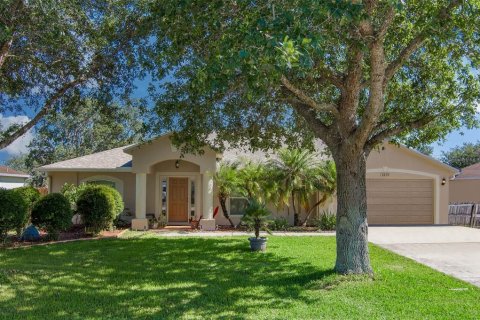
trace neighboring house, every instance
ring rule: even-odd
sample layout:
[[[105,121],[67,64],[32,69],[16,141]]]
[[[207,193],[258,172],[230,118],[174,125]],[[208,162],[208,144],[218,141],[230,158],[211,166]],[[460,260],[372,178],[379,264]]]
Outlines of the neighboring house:
[[[5,166],[0,166],[0,188],[11,189],[21,187],[25,185],[27,179],[31,177],[27,174],[13,169]]]
[[[451,184],[450,191],[450,199],[449,197],[451,203],[480,203],[480,163],[477,163],[470,166],[463,168],[460,173],[456,175],[454,179],[449,183]]]
[[[148,225],[146,216],[150,213],[158,217],[164,216],[169,224],[187,224],[190,217],[198,218],[203,215],[200,225],[203,229],[212,230],[219,224],[224,225],[229,224],[220,212],[214,219],[213,212],[218,205],[212,176],[220,159],[233,160],[243,157],[256,160],[265,160],[275,155],[260,152],[252,153],[236,150],[228,150],[220,154],[209,148],[205,148],[202,155],[185,154],[182,158],[180,153],[171,143],[169,138],[166,134],[150,142],[122,147],[44,166],[38,169],[48,174],[48,187],[51,192],[58,192],[65,183],[79,184],[85,182],[105,183],[114,186],[124,198],[125,206],[133,212],[135,217],[132,221],[132,229],[146,229]],[[371,224],[446,224],[448,220],[448,195],[449,181],[456,170],[434,159],[402,146],[398,147],[387,143],[372,152],[367,162],[367,187],[369,211],[369,220]],[[240,209],[246,200],[240,197],[232,197],[229,201],[229,206],[234,222],[239,222],[242,213]],[[294,216],[287,207],[279,209],[271,207],[274,216],[285,216],[292,224]],[[334,202],[323,208],[318,208],[318,212],[326,208],[335,209]],[[322,142],[317,142],[317,149],[322,148]]]

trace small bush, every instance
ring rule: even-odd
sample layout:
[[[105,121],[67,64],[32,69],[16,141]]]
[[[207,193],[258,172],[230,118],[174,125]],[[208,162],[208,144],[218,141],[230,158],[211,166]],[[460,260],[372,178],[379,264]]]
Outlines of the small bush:
[[[289,226],[288,220],[286,218],[282,217],[278,218],[276,218],[270,223],[269,228],[274,231],[284,231],[288,230]]]
[[[116,189],[106,185],[96,185],[96,187],[99,187],[110,193],[113,197],[115,202],[115,215],[117,216],[121,214],[124,210],[124,203],[122,197],[118,191]]]
[[[90,185],[80,194],[76,205],[78,214],[81,214],[86,227],[92,232],[96,234],[100,233],[102,230],[111,229],[114,221],[123,210],[123,201],[117,191],[110,187],[102,185]]]
[[[81,193],[87,188],[88,188],[88,185],[83,183],[78,186],[76,186],[73,184],[65,183],[62,187],[60,193],[64,195],[67,198],[70,203],[72,209],[76,214],[76,203]]]
[[[65,230],[71,225],[71,221],[73,214],[70,204],[66,197],[59,193],[51,193],[40,199],[34,206],[32,210],[32,223],[37,226],[46,230],[50,238],[58,240],[59,232]]]
[[[0,238],[5,237],[8,231],[13,230],[21,230],[25,226],[28,221],[29,215],[28,207],[28,203],[24,199],[21,194],[13,189],[8,190],[6,189],[0,188]]]
[[[320,228],[321,230],[328,231],[335,230],[336,228],[336,216],[333,212],[324,211],[321,215],[319,219],[315,222],[316,226]]]

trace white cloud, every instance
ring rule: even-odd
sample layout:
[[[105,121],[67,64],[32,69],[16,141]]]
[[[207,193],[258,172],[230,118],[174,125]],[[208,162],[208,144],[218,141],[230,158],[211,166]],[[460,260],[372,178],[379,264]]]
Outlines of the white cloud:
[[[27,153],[28,151],[27,147],[33,138],[34,135],[33,130],[30,130],[21,137],[16,140],[11,144],[5,148],[1,150],[12,156]],[[0,129],[4,130],[13,124],[22,123],[27,123],[30,119],[26,116],[9,116],[5,117],[0,113]]]

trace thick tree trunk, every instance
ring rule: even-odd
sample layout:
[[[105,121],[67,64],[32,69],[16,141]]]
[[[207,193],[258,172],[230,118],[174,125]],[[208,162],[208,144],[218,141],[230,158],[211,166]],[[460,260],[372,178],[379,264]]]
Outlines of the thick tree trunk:
[[[336,228],[337,256],[335,268],[338,273],[345,274],[372,274],[373,272],[370,264],[368,244],[367,204],[366,191],[366,155],[362,152],[358,155],[354,154],[348,149],[343,152],[337,150],[335,157],[337,168],[337,211]]]
[[[226,206],[226,198],[219,196],[219,200],[222,210],[224,216],[230,223],[232,227],[236,227],[235,226],[230,217]]]

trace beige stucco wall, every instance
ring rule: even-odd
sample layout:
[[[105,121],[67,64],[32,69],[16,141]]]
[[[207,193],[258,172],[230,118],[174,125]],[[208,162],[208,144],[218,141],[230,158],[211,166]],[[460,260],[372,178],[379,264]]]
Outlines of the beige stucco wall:
[[[460,203],[464,202],[469,203],[480,203],[480,179],[455,179],[450,181],[450,194],[449,201],[453,203]]]
[[[149,173],[152,172],[153,166],[164,161],[170,160],[170,162],[165,165],[174,164],[176,160],[189,162],[198,165],[199,169],[202,173],[207,171],[214,172],[216,167],[216,152],[209,148],[205,148],[202,155],[187,154],[183,155],[173,147],[168,136],[163,136],[153,141],[127,150],[133,157],[132,173],[143,172]]]
[[[133,213],[135,206],[135,175],[128,172],[49,172],[48,174],[50,181],[50,188],[49,192],[59,192],[64,184],[67,183],[78,185],[85,179],[94,177],[105,178],[109,177],[120,180],[123,185],[123,196],[126,209],[127,208]]]

